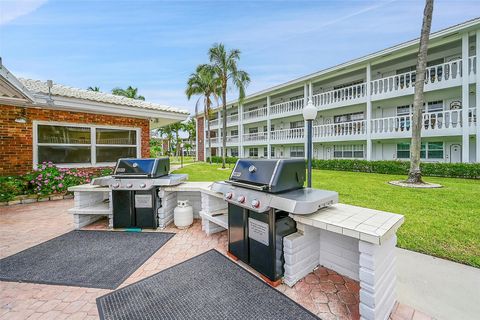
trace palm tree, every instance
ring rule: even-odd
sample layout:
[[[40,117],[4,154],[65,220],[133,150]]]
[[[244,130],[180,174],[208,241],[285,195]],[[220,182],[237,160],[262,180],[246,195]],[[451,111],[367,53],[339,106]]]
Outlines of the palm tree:
[[[196,137],[196,127],[195,120],[192,116],[192,118],[189,118],[186,122],[182,123],[182,131],[186,132],[188,135],[188,140],[190,145],[192,145],[194,140]]]
[[[100,92],[100,87],[96,86],[92,87],[93,86],[90,86],[86,89],[89,91]]]
[[[178,157],[180,154],[180,145],[181,141],[179,133],[182,128],[182,124],[181,122],[177,122],[169,125],[171,129],[172,133],[176,134],[175,135],[175,153]]]
[[[214,44],[213,47],[209,49],[209,59],[215,73],[221,82],[222,117],[223,122],[222,139],[222,168],[225,168],[226,156],[226,136],[227,132],[226,127],[227,127],[226,110],[226,99],[227,89],[229,82],[232,83],[235,88],[239,90],[239,104],[241,104],[245,96],[245,87],[250,83],[250,78],[247,72],[238,69],[237,63],[240,59],[240,50],[236,49],[232,49],[227,53],[223,44]]]
[[[191,74],[187,82],[187,88],[185,92],[189,100],[194,95],[200,96],[196,102],[195,111],[196,116],[198,113],[198,103],[203,97],[204,113],[207,123],[208,140],[209,160],[210,164],[212,163],[211,154],[210,122],[211,107],[212,103],[212,98],[218,102],[218,98],[221,92],[221,84],[220,80],[215,73],[213,68],[208,65],[199,65],[196,70],[196,72]]]
[[[128,86],[127,89],[124,89],[116,87],[117,88],[112,89],[112,94],[122,96],[133,99],[138,100],[145,100],[145,97],[140,95],[138,95],[138,88],[135,88],[131,86]]]
[[[416,75],[414,97],[412,123],[412,136],[410,150],[410,167],[407,180],[408,183],[423,183],[420,166],[421,150],[422,109],[424,102],[424,92],[425,76],[427,60],[427,55],[429,36],[431,28],[433,9],[433,0],[426,0],[422,25],[419,48],[416,67]]]

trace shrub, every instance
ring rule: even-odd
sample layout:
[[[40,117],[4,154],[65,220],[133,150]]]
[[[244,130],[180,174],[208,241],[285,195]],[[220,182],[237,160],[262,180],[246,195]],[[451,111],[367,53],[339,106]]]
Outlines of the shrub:
[[[16,195],[23,194],[23,190],[25,189],[26,184],[24,180],[20,177],[0,177],[0,202],[4,202],[12,200]]]
[[[409,170],[410,164],[406,161],[376,161],[358,160],[336,159],[334,160],[313,160],[312,166],[316,169],[346,171],[390,174],[403,175],[407,175]],[[452,177],[459,178],[480,179],[480,163],[421,163],[422,174],[425,176]]]
[[[226,163],[229,164],[235,164],[238,159],[237,157],[226,157]],[[218,156],[212,156],[212,163],[222,163],[222,157]],[[207,157],[207,158],[206,162],[210,162],[210,157]]]

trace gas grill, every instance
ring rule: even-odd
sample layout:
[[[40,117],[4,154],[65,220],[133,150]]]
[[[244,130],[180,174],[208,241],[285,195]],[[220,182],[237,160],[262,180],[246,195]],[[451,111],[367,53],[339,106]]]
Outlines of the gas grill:
[[[147,159],[123,158],[118,160],[113,175],[109,177],[96,179],[92,184],[109,185],[112,191],[113,217],[113,228],[152,228],[154,229],[158,227],[158,210],[162,204],[158,192],[160,187],[178,185],[187,179],[187,175],[183,174],[169,174],[170,166],[169,158],[153,158]]]
[[[223,194],[225,199],[228,203],[228,254],[246,263],[262,274],[265,280],[275,285],[283,275],[283,237],[296,232],[296,226],[294,220],[288,214],[308,214],[313,213],[324,207],[334,204],[338,202],[338,193],[330,191],[308,188],[304,188],[306,166],[304,159],[255,160],[251,159],[238,159],[228,181],[215,182],[212,186],[212,190]]]

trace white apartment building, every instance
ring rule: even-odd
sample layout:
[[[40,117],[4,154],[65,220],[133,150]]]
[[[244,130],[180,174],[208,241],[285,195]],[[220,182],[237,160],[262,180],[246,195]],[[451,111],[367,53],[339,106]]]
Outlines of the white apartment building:
[[[414,90],[416,58],[418,49],[418,39],[416,39],[279,85],[247,96],[240,106],[236,100],[227,104],[227,156],[243,157],[278,158],[306,157],[306,130],[302,115],[303,106],[311,99],[318,110],[313,131],[313,157],[320,159],[408,160],[411,134],[411,116]],[[429,46],[422,134],[422,157],[424,161],[443,162],[480,162],[480,71],[480,44],[480,17],[431,34]],[[210,135],[213,155],[221,155],[222,139],[221,108],[214,110],[214,115],[210,121],[210,132],[208,132],[203,113],[197,117],[197,154],[200,161],[210,154],[207,150]]]

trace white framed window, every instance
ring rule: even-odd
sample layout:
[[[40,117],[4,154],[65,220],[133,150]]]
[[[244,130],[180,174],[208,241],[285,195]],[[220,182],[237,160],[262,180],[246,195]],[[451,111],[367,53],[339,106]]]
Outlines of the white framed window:
[[[334,145],[334,158],[360,158],[360,159],[364,158],[364,145],[362,144],[357,144],[353,145]]]
[[[249,157],[257,158],[258,156],[258,148],[249,148]]]
[[[304,151],[304,146],[291,146],[290,149],[290,157],[301,158],[303,158],[305,156]]]
[[[444,159],[444,142],[425,142],[421,144],[421,149],[420,153],[421,159],[428,160]],[[406,142],[397,144],[397,150],[396,154],[398,159],[410,159],[410,142]]]
[[[35,121],[33,123],[33,164],[35,168],[39,163],[50,161],[62,167],[83,167],[113,165],[120,157],[141,157],[141,140],[140,136],[141,132],[140,128],[120,127],[95,125],[68,123]]]
[[[231,147],[230,153],[232,157],[237,157],[239,156],[238,147],[233,147],[232,149]]]

